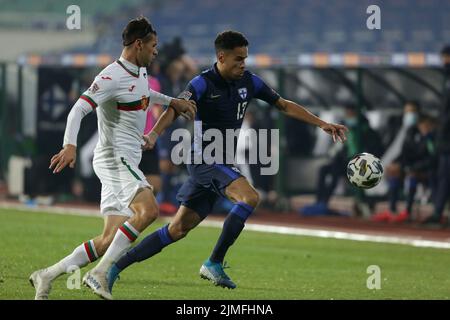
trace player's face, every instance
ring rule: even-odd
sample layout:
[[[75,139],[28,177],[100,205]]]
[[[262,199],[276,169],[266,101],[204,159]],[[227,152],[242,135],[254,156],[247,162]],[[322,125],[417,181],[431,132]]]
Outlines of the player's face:
[[[228,77],[233,80],[238,80],[243,76],[245,69],[245,60],[248,56],[248,47],[238,47],[231,50],[226,50],[223,54],[220,60]]]
[[[156,35],[152,35],[150,39],[148,41],[142,42],[142,46],[138,53],[139,57],[139,60],[142,64],[141,68],[142,67],[148,67],[156,57],[158,53],[157,48],[157,40],[158,40]]]

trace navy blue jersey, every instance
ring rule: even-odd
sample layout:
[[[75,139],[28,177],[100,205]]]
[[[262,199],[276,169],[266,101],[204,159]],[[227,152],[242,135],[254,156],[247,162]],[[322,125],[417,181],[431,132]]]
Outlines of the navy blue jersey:
[[[185,90],[179,97],[194,100],[197,105],[196,121],[202,121],[202,132],[212,128],[218,129],[224,133],[226,129],[240,129],[242,125],[243,120],[248,105],[253,98],[261,99],[271,105],[275,104],[281,96],[271,88],[259,77],[249,71],[245,71],[243,76],[239,80],[233,81],[226,81],[220,74],[217,68],[216,63],[214,66],[192,79]],[[208,144],[204,142],[203,147]]]

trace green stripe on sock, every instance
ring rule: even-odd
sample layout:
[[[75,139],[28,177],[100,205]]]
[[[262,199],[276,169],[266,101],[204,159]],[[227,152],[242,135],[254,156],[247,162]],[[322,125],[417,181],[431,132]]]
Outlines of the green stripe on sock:
[[[139,236],[134,233],[136,232],[134,232],[125,224],[123,224],[123,227],[131,234],[135,237],[135,239]]]
[[[95,260],[95,256],[92,253],[89,247],[89,246],[88,242],[84,242],[83,245],[87,255],[88,255],[88,258],[90,262],[93,262]]]
[[[92,241],[88,241],[88,245],[90,252],[91,250],[92,256],[96,259],[99,257],[96,254],[94,248],[93,250],[93,245]]]

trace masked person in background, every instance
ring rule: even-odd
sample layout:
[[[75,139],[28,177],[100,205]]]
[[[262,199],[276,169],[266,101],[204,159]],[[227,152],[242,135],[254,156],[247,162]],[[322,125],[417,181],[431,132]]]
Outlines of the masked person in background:
[[[357,106],[348,103],[345,107],[345,112],[344,123],[350,129],[348,135],[347,143],[333,146],[330,152],[330,161],[321,167],[319,171],[318,185],[316,189],[316,203],[304,207],[300,209],[301,214],[306,215],[338,215],[341,213],[329,208],[328,203],[338,183],[340,178],[345,176],[348,161],[356,154],[363,152],[369,152],[379,156],[382,150],[381,140],[378,134],[371,128],[367,118],[363,113],[359,113]],[[354,206],[359,208],[361,203],[361,196],[357,195],[358,200]]]
[[[386,172],[389,185],[389,209],[372,217],[374,221],[402,222],[410,220],[418,183],[421,183],[433,189],[434,181],[434,170],[436,162],[435,119],[430,116],[421,114],[417,124],[408,128],[403,143],[400,154],[393,163],[388,166]],[[399,213],[397,211],[397,203],[404,183],[406,198],[406,208]],[[406,117],[407,113],[403,119],[415,119],[412,116]],[[408,113],[414,115],[416,114]]]
[[[399,162],[399,159],[401,155],[403,145],[406,138],[407,132],[409,129],[417,124],[417,120],[419,116],[420,110],[419,104],[414,101],[408,101],[404,104],[402,125],[392,143],[391,143],[381,159],[382,163],[385,167],[386,177],[388,188],[389,209],[378,213],[372,216],[372,220],[378,222],[386,222],[391,221],[396,211],[396,206],[398,195],[398,190],[400,187],[401,166]]]
[[[437,134],[437,155],[438,159],[437,170],[437,177],[435,194],[434,199],[434,211],[432,215],[423,221],[425,223],[442,223],[442,214],[446,204],[450,196],[450,45],[446,45],[441,52],[441,56],[444,68],[444,101],[439,117],[440,121]]]

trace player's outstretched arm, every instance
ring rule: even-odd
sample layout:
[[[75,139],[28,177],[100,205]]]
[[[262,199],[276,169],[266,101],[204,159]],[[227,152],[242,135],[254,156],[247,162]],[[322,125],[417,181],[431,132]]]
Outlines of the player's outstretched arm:
[[[343,125],[328,123],[313,114],[302,106],[294,102],[280,97],[274,105],[282,112],[288,116],[308,123],[319,127],[328,134],[332,136],[335,143],[338,140],[342,142],[346,141],[346,137],[345,133],[348,132],[348,128]]]
[[[143,136],[144,142],[145,142],[141,149],[145,150],[149,150],[153,149],[159,136],[175,121],[178,116],[176,112],[173,108],[167,108],[158,119],[157,123],[155,125],[152,129],[148,134]]]
[[[167,105],[175,110],[177,114],[181,115],[190,120],[194,120],[197,109],[195,101],[169,97],[163,94],[150,89],[150,101],[155,104]]]
[[[89,113],[93,110],[93,107],[83,99],[81,97],[74,105],[71,110],[68,116],[67,121],[64,138],[63,146],[62,150],[51,158],[49,169],[53,169],[53,173],[58,173],[62,170],[68,165],[72,168],[74,168],[76,161],[76,154],[77,138],[82,119]]]

